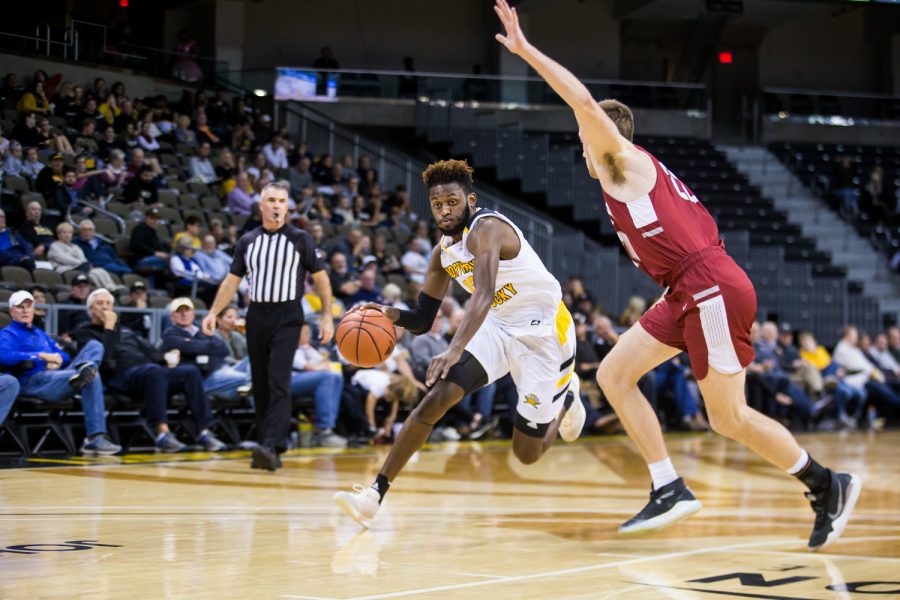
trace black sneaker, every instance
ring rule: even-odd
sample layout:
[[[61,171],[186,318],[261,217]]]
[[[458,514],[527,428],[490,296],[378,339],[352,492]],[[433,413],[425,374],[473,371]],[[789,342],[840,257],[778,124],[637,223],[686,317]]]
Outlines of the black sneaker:
[[[75,366],[76,373],[70,377],[68,381],[70,386],[77,390],[79,390],[94,380],[98,368],[91,363],[82,363]]]
[[[837,473],[831,472],[831,485],[825,493],[817,495],[809,491],[804,495],[810,500],[812,507],[816,514],[816,520],[808,544],[810,550],[817,551],[825,548],[834,542],[841,536],[858,499],[861,489],[861,481],[857,475],[846,473]]]
[[[252,455],[251,468],[256,469],[263,469],[273,472],[282,467],[282,463],[278,454],[274,449],[261,446],[255,446],[252,451]]]
[[[677,480],[658,489],[651,491],[649,502],[637,515],[620,526],[618,532],[625,534],[644,533],[658,530],[671,525],[688,517],[699,511],[703,507],[685,484],[682,478],[678,478]]]

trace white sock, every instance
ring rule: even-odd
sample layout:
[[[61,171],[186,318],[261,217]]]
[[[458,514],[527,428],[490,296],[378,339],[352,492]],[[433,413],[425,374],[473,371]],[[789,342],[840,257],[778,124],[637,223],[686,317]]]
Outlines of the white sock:
[[[677,480],[678,475],[669,457],[665,459],[654,463],[648,464],[653,484],[654,491],[662,487]]]
[[[808,453],[805,449],[801,449],[801,454],[797,461],[786,471],[791,475],[796,475],[806,466],[809,461],[809,457]]]

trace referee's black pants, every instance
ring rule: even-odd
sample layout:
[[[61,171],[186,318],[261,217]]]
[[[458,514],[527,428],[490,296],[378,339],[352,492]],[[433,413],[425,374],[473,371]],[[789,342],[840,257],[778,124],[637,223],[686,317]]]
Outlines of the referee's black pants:
[[[260,445],[282,452],[287,449],[287,439],[291,415],[290,384],[294,354],[298,346],[303,317],[301,302],[297,301],[266,303],[251,302],[247,314],[247,340],[256,416],[257,440]]]

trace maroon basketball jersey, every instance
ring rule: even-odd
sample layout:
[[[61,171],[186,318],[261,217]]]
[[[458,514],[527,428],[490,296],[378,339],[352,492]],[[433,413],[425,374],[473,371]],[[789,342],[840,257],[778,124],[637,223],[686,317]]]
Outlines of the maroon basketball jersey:
[[[674,267],[686,257],[709,246],[725,246],[719,237],[716,223],[691,190],[651,154],[642,148],[635,146],[649,156],[657,172],[656,183],[648,194],[632,202],[621,202],[603,192],[604,201],[613,226],[633,263],[663,286],[668,286],[667,276]]]

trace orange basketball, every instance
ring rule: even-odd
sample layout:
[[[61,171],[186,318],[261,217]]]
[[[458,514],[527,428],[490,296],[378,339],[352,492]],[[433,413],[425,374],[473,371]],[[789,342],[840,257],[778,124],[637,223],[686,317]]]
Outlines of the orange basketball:
[[[366,309],[347,314],[339,324],[335,336],[339,351],[344,358],[353,365],[364,368],[368,368],[378,365],[388,358],[393,351],[396,341],[394,325],[381,311],[374,309]]]

